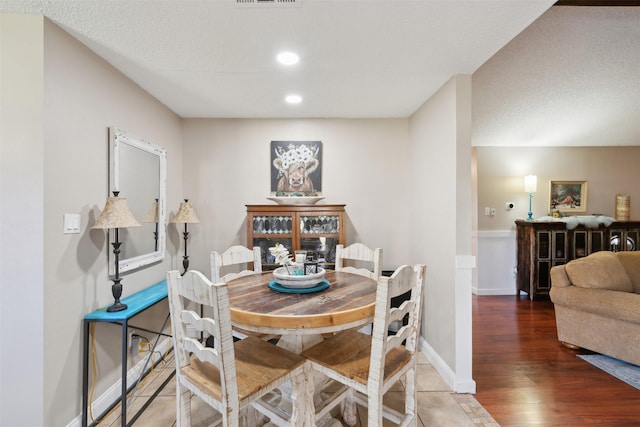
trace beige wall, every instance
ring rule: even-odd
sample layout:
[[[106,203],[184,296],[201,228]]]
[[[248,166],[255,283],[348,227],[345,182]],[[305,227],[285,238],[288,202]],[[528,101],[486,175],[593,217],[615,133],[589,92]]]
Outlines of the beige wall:
[[[66,425],[81,412],[81,320],[85,314],[112,302],[111,283],[108,279],[105,235],[103,231],[90,229],[103,207],[107,196],[108,127],[115,125],[168,149],[169,167],[168,202],[177,206],[182,186],[181,125],[178,117],[58,27],[41,17],[2,15],[2,158],[10,167],[2,166],[2,311],[3,318],[1,366],[2,384],[21,384],[36,395],[27,399],[14,389],[2,391],[2,425]],[[119,379],[120,341],[119,328],[109,325],[97,325],[95,343],[100,377],[94,394],[99,396]],[[169,256],[165,262],[124,277],[124,296],[164,279],[176,256]],[[63,213],[81,213],[81,234],[62,234]],[[141,323],[158,325],[165,317],[153,312],[139,318]],[[27,381],[6,381],[16,372]],[[16,63],[10,61],[14,47],[20,54]],[[5,234],[5,219],[11,220],[9,233]],[[26,317],[25,321],[18,320],[17,309]],[[5,104],[5,94],[15,101]],[[7,253],[21,254],[13,260]],[[21,66],[19,76],[14,66]],[[18,205],[21,213],[15,216]]]
[[[89,230],[104,206],[108,185],[107,174],[108,126],[117,126],[167,149],[168,176],[167,199],[169,209],[178,205],[182,183],[182,140],[180,119],[165,107],[57,26],[45,21],[45,151],[45,290],[45,418],[47,425],[56,426],[66,424],[80,412],[81,383],[80,378],[81,319],[83,315],[112,302],[111,283],[108,279],[105,234],[102,230]],[[100,376],[95,393],[96,397],[119,379],[120,339],[118,327],[99,324],[96,328],[96,343]],[[170,247],[165,261],[144,270],[125,275],[123,297],[164,279],[167,270],[176,267]],[[64,213],[82,213],[82,228],[80,235],[62,235],[61,220]],[[150,312],[135,321],[160,327],[166,311],[159,310],[157,317]]]
[[[471,230],[471,156],[470,123],[471,87],[470,76],[455,76],[410,118],[411,222],[410,246],[412,263],[422,262],[427,264],[424,297],[424,313],[421,332],[436,357],[441,358],[453,373],[456,391],[475,392],[475,386],[471,378],[471,327],[470,322],[471,270],[473,266]],[[440,372],[447,378],[447,372]]]
[[[408,262],[409,254],[407,239],[409,231],[407,202],[409,195],[407,160],[407,119],[357,120],[334,120],[330,119],[300,120],[201,119],[197,120],[184,120],[185,161],[184,178],[185,197],[190,198],[202,222],[190,227],[192,238],[189,242],[190,259],[194,268],[209,272],[209,252],[213,250],[221,251],[234,244],[246,244],[245,204],[273,204],[265,198],[270,194],[270,140],[318,140],[323,142],[322,193],[326,198],[319,203],[346,203],[346,239],[350,242],[360,241],[371,247],[384,247],[383,263],[386,270]]]
[[[7,426],[31,425],[44,425],[43,402],[43,363],[46,356],[42,346],[44,336],[43,287],[43,217],[44,201],[42,197],[45,179],[43,168],[43,129],[41,125],[43,114],[43,17],[0,14],[0,425]]]
[[[626,193],[631,195],[631,219],[640,219],[640,188],[637,184],[640,180],[640,169],[637,164],[640,159],[640,147],[477,147],[478,197],[478,230],[515,230],[514,220],[526,218],[529,207],[529,196],[524,191],[524,176],[530,173],[537,176],[537,191],[534,195],[532,205],[534,219],[549,214],[549,180],[588,180],[587,210],[589,214],[597,213],[614,217],[616,194]],[[484,207],[495,207],[496,216],[484,216]],[[504,207],[507,201],[515,202],[516,207],[510,211]]]

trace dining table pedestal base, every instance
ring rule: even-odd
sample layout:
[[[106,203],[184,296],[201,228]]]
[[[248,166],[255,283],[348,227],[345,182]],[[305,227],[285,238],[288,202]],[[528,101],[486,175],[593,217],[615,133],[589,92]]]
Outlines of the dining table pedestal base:
[[[283,335],[279,340],[277,345],[288,350],[299,354],[303,351],[325,340],[320,334],[297,335],[291,335]],[[329,378],[319,373],[313,372],[314,397],[313,398],[315,405],[321,406],[323,399],[322,393],[330,382]],[[291,383],[286,383],[279,387],[282,398],[278,406],[288,413],[290,413],[292,406],[292,397],[293,388]],[[343,427],[343,423],[335,419],[330,413],[315,422],[316,427]],[[264,427],[276,427],[271,423],[267,423]]]
[[[322,335],[318,334],[310,334],[304,335],[292,334],[290,335],[282,335],[279,339],[277,345],[287,350],[297,354],[301,354],[305,350],[323,341]]]

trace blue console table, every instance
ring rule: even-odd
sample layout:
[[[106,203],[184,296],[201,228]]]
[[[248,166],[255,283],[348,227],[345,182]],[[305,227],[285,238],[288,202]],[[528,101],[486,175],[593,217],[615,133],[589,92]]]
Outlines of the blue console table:
[[[127,309],[117,312],[107,312],[105,308],[97,310],[89,314],[85,315],[83,323],[83,373],[82,420],[82,426],[87,427],[88,422],[87,418],[88,404],[88,380],[90,336],[90,324],[96,322],[103,322],[121,325],[122,335],[121,350],[122,378],[120,402],[121,406],[121,425],[126,427],[127,423],[126,411],[127,387],[128,331],[130,319],[161,301],[167,298],[167,285],[165,280],[122,299],[121,302],[127,305]],[[115,401],[111,407],[97,418],[98,420],[119,401]],[[147,331],[155,334],[166,335],[160,331]],[[161,387],[165,385],[172,376],[170,376]],[[147,329],[135,327],[136,329],[145,330]],[[133,422],[138,415],[140,411],[134,418]],[[149,400],[155,397],[154,395]]]

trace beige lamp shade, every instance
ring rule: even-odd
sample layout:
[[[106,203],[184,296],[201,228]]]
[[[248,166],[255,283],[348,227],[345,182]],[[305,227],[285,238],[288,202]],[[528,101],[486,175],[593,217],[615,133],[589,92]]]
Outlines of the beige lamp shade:
[[[105,206],[101,214],[92,229],[101,229],[124,228],[140,226],[140,224],[135,218],[129,209],[126,202],[126,198],[121,198],[116,196],[108,198]]]
[[[154,201],[148,211],[145,217],[142,222],[145,223],[156,223],[159,221],[158,210],[158,202]]]
[[[186,198],[185,201],[180,203],[179,209],[176,215],[171,222],[174,223],[184,223],[188,224],[193,223],[199,223],[200,221],[195,212],[190,202]]]

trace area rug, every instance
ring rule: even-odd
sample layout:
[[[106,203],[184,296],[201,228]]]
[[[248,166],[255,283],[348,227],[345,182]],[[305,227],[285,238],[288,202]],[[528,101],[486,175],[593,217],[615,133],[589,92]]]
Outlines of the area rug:
[[[608,356],[597,354],[592,355],[579,355],[577,356],[613,376],[640,390],[640,366],[632,364]]]

